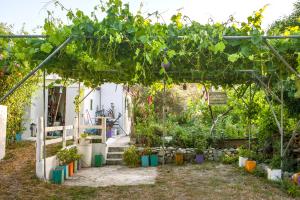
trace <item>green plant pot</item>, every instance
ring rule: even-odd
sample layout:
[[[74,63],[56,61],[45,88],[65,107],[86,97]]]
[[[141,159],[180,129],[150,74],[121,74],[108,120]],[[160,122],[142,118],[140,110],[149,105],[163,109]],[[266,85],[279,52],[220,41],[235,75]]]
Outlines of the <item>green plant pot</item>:
[[[101,155],[95,155],[95,167],[101,167],[103,163],[103,156]]]
[[[158,155],[157,154],[153,154],[151,155],[150,156],[150,166],[154,167],[158,166]]]

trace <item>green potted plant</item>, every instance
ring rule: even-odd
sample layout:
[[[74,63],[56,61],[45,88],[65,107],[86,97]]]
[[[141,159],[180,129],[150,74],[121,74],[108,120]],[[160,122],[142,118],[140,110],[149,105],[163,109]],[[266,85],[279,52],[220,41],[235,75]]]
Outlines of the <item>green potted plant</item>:
[[[68,150],[66,149],[62,149],[57,153],[57,157],[59,161],[59,165],[63,167],[64,169],[64,177],[66,180],[69,176],[68,167]]]
[[[281,180],[282,172],[280,168],[281,168],[281,157],[278,155],[274,155],[270,163],[270,167],[267,168],[267,175],[268,179],[273,181],[277,181]]]
[[[139,163],[139,155],[137,149],[134,145],[131,145],[130,147],[125,150],[123,155],[123,159],[126,165],[130,167],[137,167]]]
[[[69,170],[69,175],[72,176],[74,172],[75,173],[77,170],[77,162],[81,157],[81,155],[79,155],[76,146],[75,148],[71,148],[67,151],[69,151],[68,155],[69,156],[68,160],[69,159],[68,163],[69,161],[69,166],[68,164]]]
[[[197,164],[200,164],[204,162],[204,150],[206,149],[207,143],[205,139],[203,138],[198,138],[195,145],[196,149],[195,147],[196,156],[195,160]]]
[[[148,167],[149,165],[150,156],[152,153],[152,149],[150,147],[146,147],[146,149],[145,147],[141,154],[141,163],[142,167]]]

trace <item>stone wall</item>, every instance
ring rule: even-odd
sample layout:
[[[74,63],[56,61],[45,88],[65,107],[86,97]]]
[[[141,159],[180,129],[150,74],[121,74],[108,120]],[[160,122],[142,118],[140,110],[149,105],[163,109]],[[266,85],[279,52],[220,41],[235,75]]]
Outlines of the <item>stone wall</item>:
[[[175,155],[177,151],[183,153],[184,161],[188,163],[190,163],[194,162],[196,154],[194,148],[182,148],[166,147],[164,151],[162,147],[153,147],[152,150],[153,153],[158,154],[159,158],[159,162],[162,163],[164,154],[165,152],[165,159],[166,163],[174,163],[175,159]],[[205,160],[215,161],[219,161],[222,155],[235,155],[237,154],[237,150],[233,148],[229,149],[220,149],[210,148],[206,150],[205,149],[204,154]],[[142,147],[138,147],[139,152],[142,152],[144,148]]]

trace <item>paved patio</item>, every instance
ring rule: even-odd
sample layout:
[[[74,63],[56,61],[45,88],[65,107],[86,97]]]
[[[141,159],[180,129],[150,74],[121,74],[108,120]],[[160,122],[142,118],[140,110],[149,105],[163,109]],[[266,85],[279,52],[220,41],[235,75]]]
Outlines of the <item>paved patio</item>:
[[[80,186],[101,187],[110,186],[114,185],[119,186],[133,185],[150,184],[154,184],[158,173],[156,167],[141,168],[129,168],[125,166],[121,166],[117,165],[118,166],[106,166],[98,168],[85,168],[78,171],[74,176],[64,182],[65,185],[74,186]]]

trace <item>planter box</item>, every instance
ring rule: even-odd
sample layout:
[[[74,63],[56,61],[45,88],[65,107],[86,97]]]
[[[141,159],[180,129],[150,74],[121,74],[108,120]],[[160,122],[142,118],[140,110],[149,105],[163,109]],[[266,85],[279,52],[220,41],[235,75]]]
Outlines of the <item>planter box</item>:
[[[85,167],[91,167],[92,161],[92,145],[91,143],[89,144],[80,144],[77,146],[78,150],[78,154],[81,154],[82,155],[81,160],[82,162],[81,163],[82,165],[80,166]]]
[[[246,162],[248,159],[248,158],[240,156],[239,157],[239,167],[245,167]]]
[[[255,170],[256,166],[256,161],[248,160],[247,160],[245,164],[245,169],[249,172],[253,172]]]
[[[60,167],[56,167],[52,172],[52,183],[57,184],[63,184],[64,182],[64,167],[62,166],[58,166]]]
[[[154,154],[153,154],[151,155],[150,156],[150,166],[154,167],[158,166],[158,155]]]
[[[142,167],[148,167],[149,165],[149,156],[148,155],[145,155],[141,156],[141,163]]]
[[[200,154],[197,154],[195,160],[196,163],[198,164],[202,164],[204,161],[204,155]]]
[[[282,173],[281,169],[275,169],[267,168],[267,176],[268,180],[277,181],[281,180]]]

